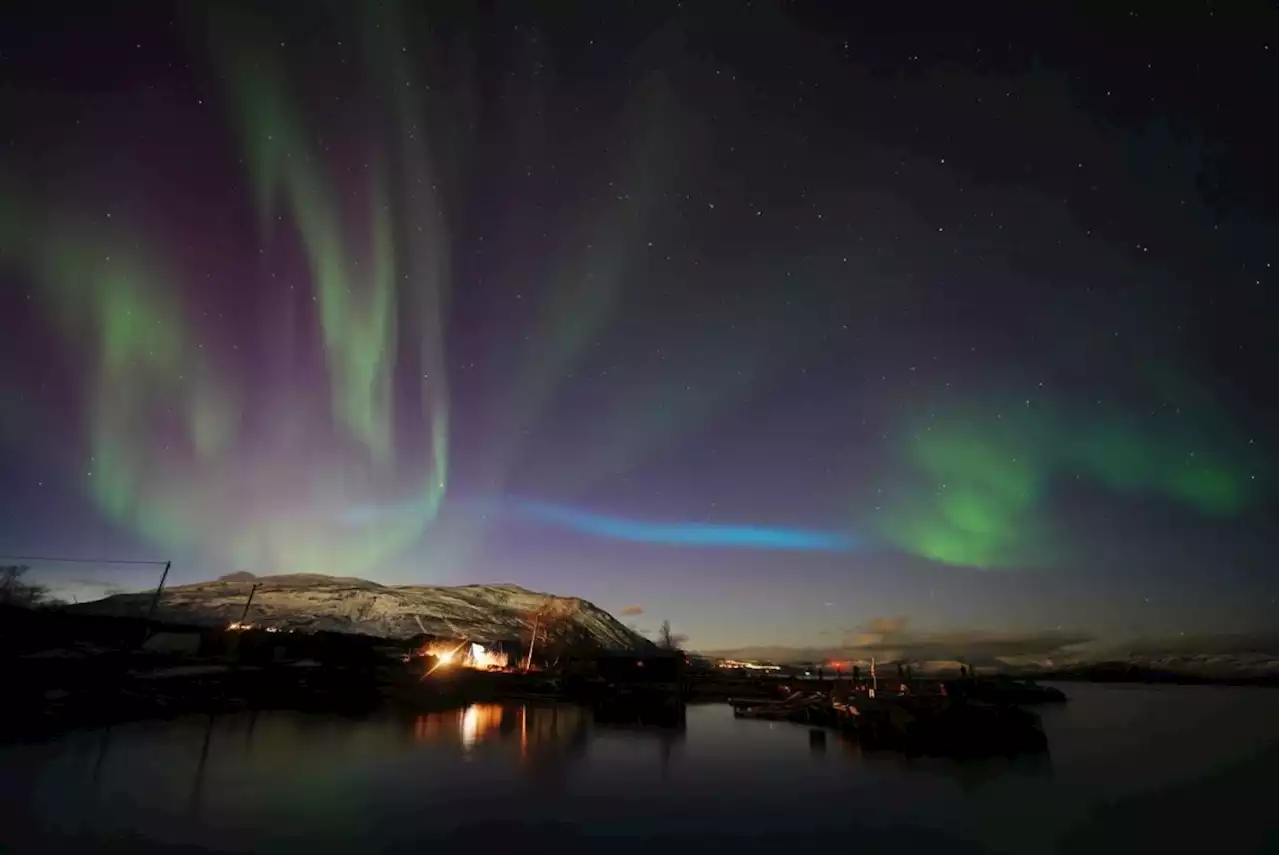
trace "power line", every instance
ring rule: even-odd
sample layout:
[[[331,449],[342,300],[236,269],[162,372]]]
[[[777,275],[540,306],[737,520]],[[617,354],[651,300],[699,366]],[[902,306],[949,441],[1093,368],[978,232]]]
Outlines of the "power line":
[[[101,559],[72,557],[5,555],[0,553],[0,560],[11,561],[38,561],[58,563],[109,564],[118,565],[141,565],[160,566],[170,563],[162,560],[137,560]]]

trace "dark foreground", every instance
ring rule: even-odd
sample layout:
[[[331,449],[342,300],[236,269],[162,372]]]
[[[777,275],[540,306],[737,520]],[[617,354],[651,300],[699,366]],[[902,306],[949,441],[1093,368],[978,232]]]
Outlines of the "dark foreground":
[[[61,736],[0,746],[0,852],[422,852],[433,843],[458,851],[488,852],[518,846],[530,851],[625,852],[724,844],[737,853],[812,846],[848,851],[1045,852],[1275,852],[1274,777],[1277,692],[1265,689],[1071,685],[1069,703],[1040,710],[1052,753],[1024,758],[961,762],[865,750],[834,732],[820,737],[803,725],[736,718],[727,704],[689,706],[682,728],[605,726],[580,707],[526,703],[483,703],[421,715],[266,712],[191,716],[75,731]]]

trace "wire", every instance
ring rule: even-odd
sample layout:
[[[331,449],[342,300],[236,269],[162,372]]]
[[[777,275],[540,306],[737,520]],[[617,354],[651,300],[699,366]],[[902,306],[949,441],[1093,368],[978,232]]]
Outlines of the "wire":
[[[126,560],[47,556],[0,555],[0,560],[11,561],[37,561],[63,563],[109,564],[120,565],[144,565],[161,566],[171,562],[160,560]]]

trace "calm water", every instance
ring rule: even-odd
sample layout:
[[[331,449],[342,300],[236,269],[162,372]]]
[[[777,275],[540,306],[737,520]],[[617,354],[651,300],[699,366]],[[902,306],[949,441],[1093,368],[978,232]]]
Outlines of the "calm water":
[[[500,844],[579,851],[646,851],[665,840],[680,852],[692,844],[729,843],[736,852],[769,850],[781,841],[861,851],[911,851],[944,846],[951,852],[1133,852],[1276,851],[1277,692],[1268,688],[1067,686],[1070,704],[1043,712],[1052,755],[1044,760],[983,762],[909,761],[893,754],[865,753],[830,734],[822,746],[802,726],[735,720],[726,705],[690,707],[684,732],[612,729],[596,725],[579,709],[481,705],[437,716],[360,718],[277,713],[147,723],[75,733],[44,743],[0,746],[0,851],[245,852],[425,852],[424,844],[444,837],[449,851],[488,852]]]

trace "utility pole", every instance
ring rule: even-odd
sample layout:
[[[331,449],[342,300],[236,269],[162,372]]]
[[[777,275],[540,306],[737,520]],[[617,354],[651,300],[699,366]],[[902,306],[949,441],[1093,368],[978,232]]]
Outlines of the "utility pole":
[[[535,612],[535,618],[528,652],[524,669],[527,673],[530,670],[533,653],[538,634],[541,611]]]
[[[172,563],[166,560],[161,577],[150,604],[147,616],[148,622],[152,619],[156,610]]]
[[[247,616],[250,607],[256,590],[260,587],[261,583],[254,583],[252,586],[245,604],[239,623],[243,625]]]

